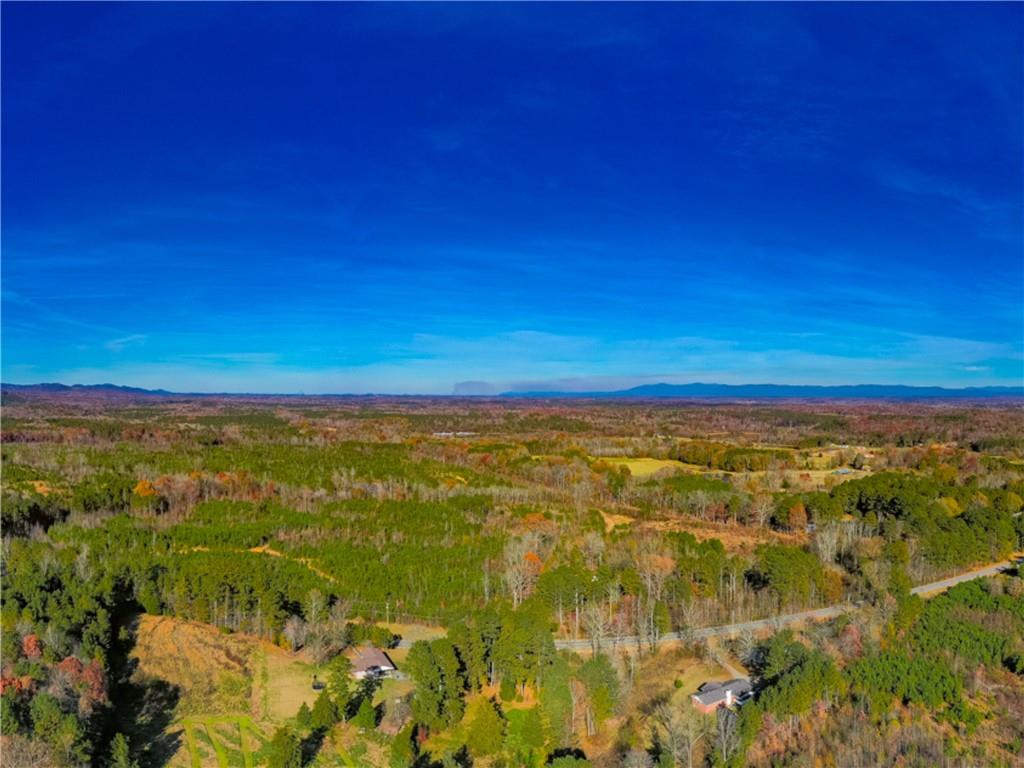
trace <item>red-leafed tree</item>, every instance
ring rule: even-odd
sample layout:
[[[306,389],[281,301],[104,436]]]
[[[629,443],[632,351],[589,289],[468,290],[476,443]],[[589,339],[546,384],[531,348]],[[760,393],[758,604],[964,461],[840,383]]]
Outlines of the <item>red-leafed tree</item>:
[[[65,673],[73,684],[77,684],[82,678],[83,671],[84,667],[79,659],[73,656],[69,656],[64,659],[57,665],[58,669]]]
[[[42,644],[37,634],[26,634],[22,640],[22,650],[25,656],[30,659],[37,659],[41,656],[42,650]]]
[[[82,696],[86,709],[90,709],[107,702],[107,696],[106,677],[104,669],[99,659],[94,659],[83,668],[82,679],[86,686]]]

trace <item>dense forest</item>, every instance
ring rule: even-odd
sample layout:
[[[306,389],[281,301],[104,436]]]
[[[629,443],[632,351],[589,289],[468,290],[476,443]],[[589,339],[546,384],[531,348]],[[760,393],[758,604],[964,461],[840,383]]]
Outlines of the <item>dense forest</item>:
[[[2,448],[2,735],[10,765],[160,765],[169,759],[142,741],[126,700],[137,616],[164,616],[272,645],[329,671],[328,686],[288,720],[259,722],[266,739],[249,759],[265,765],[343,765],[357,753],[366,765],[798,765],[810,753],[830,764],[1009,765],[1020,753],[1024,663],[1024,581],[1012,571],[958,585],[944,594],[917,596],[911,588],[1007,559],[1024,547],[1024,419],[1019,408],[999,405],[828,404],[734,405],[334,399],[245,400],[158,398],[110,402],[6,396]],[[743,667],[754,686],[749,702],[705,718],[688,706],[688,669],[709,669]],[[395,649],[406,688],[397,696],[349,679],[346,653],[366,644]],[[708,641],[708,629],[838,605],[834,620]],[[670,662],[677,687],[652,695],[651,671]],[[441,628],[441,636],[403,642],[402,626]]]

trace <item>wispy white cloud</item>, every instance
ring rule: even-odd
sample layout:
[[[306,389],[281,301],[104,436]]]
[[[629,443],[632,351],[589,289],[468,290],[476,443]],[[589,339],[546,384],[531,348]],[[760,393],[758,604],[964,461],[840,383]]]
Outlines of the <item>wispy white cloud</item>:
[[[879,172],[879,180],[886,186],[894,190],[911,195],[941,199],[952,203],[962,210],[970,212],[986,214],[1005,208],[1005,204],[987,198],[966,184],[933,174],[924,173],[908,167],[890,167]]]
[[[1018,384],[1024,374],[1020,350],[1012,346],[968,339],[895,335],[883,345],[869,344],[858,354],[842,355],[800,347],[795,336],[793,346],[752,350],[744,341],[698,337],[613,340],[522,330],[468,339],[426,334],[413,335],[406,344],[388,346],[376,362],[318,367],[283,363],[274,353],[232,352],[185,356],[158,365],[127,361],[100,368],[72,368],[45,372],[47,379],[81,383],[115,382],[137,386],[185,391],[227,392],[384,393],[492,393],[511,390],[558,389],[568,391],[608,390],[659,382],[773,383],[790,384],[926,383],[947,385]],[[5,368],[5,379],[39,380],[40,370]]]
[[[126,348],[135,345],[141,344],[145,342],[146,338],[145,334],[132,334],[124,336],[106,341],[103,346],[108,350],[116,354],[122,352]]]
[[[251,365],[266,365],[273,364],[281,359],[281,354],[270,352],[226,352],[222,353],[193,354],[181,356],[185,359],[201,361],[233,363]]]
[[[906,199],[919,201],[927,205],[940,205],[956,214],[974,222],[979,236],[1013,245],[1019,250],[1022,239],[1022,229],[1020,221],[1020,204],[1023,198],[1019,193],[1010,197],[987,194],[969,183],[935,173],[928,173],[904,166],[888,166],[877,171],[877,180],[885,187]]]

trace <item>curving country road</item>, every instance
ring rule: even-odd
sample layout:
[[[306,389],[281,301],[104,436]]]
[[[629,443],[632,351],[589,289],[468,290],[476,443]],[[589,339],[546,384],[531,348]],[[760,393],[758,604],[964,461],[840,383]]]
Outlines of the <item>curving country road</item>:
[[[982,568],[957,575],[946,579],[915,587],[911,589],[912,594],[924,595],[944,591],[960,583],[983,577],[990,576],[1010,568],[1024,561],[1024,556],[1014,556],[1008,560],[1002,561]]]
[[[776,629],[787,625],[810,621],[820,621],[833,619],[857,609],[853,604],[842,604],[817,609],[782,615],[764,619],[696,629],[686,633],[673,632],[662,635],[657,641],[658,645],[679,641],[684,638],[703,639]],[[1013,567],[1018,562],[1016,557],[935,582],[920,585],[911,589],[912,594],[928,596],[942,592],[960,583],[983,577],[990,576]],[[592,647],[589,639],[555,639],[555,648],[573,650],[588,650]],[[617,639],[617,645],[639,645],[641,640],[637,635]]]

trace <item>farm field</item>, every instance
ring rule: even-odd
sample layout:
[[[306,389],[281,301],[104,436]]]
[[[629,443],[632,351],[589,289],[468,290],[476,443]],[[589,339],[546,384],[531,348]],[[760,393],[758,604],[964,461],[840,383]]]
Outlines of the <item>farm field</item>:
[[[619,466],[623,466],[629,469],[631,475],[638,478],[647,477],[661,471],[668,470],[682,470],[685,466],[681,462],[663,459],[647,458],[631,458],[627,459],[613,459],[608,461]]]

